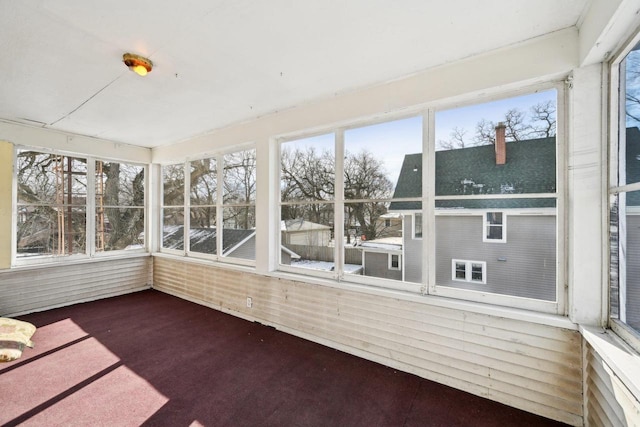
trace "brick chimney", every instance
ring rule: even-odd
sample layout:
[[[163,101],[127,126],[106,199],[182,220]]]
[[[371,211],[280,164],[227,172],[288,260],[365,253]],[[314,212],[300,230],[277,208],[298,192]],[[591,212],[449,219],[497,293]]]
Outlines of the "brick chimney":
[[[496,133],[495,138],[495,149],[496,165],[504,165],[506,162],[506,150],[505,133],[506,127],[503,122],[499,122],[495,129]]]

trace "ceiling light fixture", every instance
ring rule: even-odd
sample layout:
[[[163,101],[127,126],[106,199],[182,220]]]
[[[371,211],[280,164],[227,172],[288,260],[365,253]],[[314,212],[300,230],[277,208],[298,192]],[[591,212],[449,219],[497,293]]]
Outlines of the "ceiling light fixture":
[[[129,53],[125,53],[123,56],[123,62],[128,66],[130,70],[141,76],[145,76],[149,71],[150,73],[154,64],[148,59],[138,55]]]

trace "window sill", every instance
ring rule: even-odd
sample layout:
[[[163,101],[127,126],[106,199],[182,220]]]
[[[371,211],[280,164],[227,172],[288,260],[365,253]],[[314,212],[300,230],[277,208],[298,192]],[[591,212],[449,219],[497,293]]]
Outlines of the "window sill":
[[[604,330],[596,327],[586,326],[580,326],[580,331],[585,340],[589,343],[597,354],[601,357],[635,397],[640,401],[640,355],[610,330]]]
[[[67,258],[55,259],[49,259],[43,258],[37,262],[26,262],[13,265],[9,268],[4,270],[0,269],[0,273],[14,271],[24,271],[42,269],[65,266],[83,264],[104,262],[125,259],[148,257],[152,254],[148,252],[144,251],[137,251],[133,252],[122,252],[112,255],[102,254],[98,256],[91,257],[87,256],[71,259]]]

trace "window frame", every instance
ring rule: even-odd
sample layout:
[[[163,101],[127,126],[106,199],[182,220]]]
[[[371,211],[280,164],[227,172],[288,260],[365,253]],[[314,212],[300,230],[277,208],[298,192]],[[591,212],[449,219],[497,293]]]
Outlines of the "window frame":
[[[483,242],[490,243],[507,243],[507,215],[506,211],[484,211],[483,214]],[[487,234],[488,227],[499,227],[501,230],[501,238],[498,239],[494,238],[489,238]],[[497,225],[490,223],[488,219],[488,215],[493,213],[497,213],[501,214],[502,218],[502,223]]]
[[[451,259],[451,266],[452,280],[455,281],[469,283],[486,284],[487,278],[487,268],[486,261],[479,261],[456,259]],[[474,264],[476,265],[480,264],[481,268],[482,279],[478,281],[479,280],[473,280],[473,270]],[[459,263],[465,263],[465,279],[459,279],[456,274],[458,270],[456,265]]]
[[[393,253],[389,253],[388,256],[388,269],[391,270],[398,271],[402,271],[402,258],[401,254]],[[393,258],[397,256],[397,267],[393,267]]]
[[[640,41],[640,30],[627,40],[612,58],[608,65],[609,77],[609,127],[607,192],[604,204],[605,210],[604,217],[606,221],[604,229],[606,233],[604,241],[606,255],[603,260],[603,282],[606,287],[603,291],[603,311],[606,315],[606,324],[618,336],[637,351],[640,351],[640,330],[636,330],[618,317],[613,317],[611,296],[613,281],[611,276],[612,272],[611,258],[612,254],[611,239],[611,210],[615,198],[618,208],[618,216],[620,211],[620,205],[617,201],[620,194],[628,194],[635,191],[640,191],[640,181],[633,183],[619,183],[619,171],[627,165],[622,164],[619,152],[620,146],[621,127],[626,129],[625,120],[620,113],[626,110],[625,98],[619,95],[626,92],[626,81],[620,76],[624,68],[623,63],[627,56]],[[618,262],[618,275],[623,277],[627,273],[622,271],[627,260],[619,257]],[[622,234],[619,220],[616,220],[619,239]],[[620,311],[623,304],[618,300],[618,310]],[[619,295],[626,293],[618,290]],[[620,278],[616,284],[620,287]]]
[[[97,156],[80,154],[63,150],[51,149],[20,144],[15,144],[13,150],[12,207],[11,268],[26,266],[74,263],[82,260],[121,257],[125,255],[140,255],[149,253],[150,238],[149,237],[151,220],[149,210],[150,178],[149,180],[150,167],[148,163],[118,159],[104,156]],[[19,257],[17,252],[18,208],[18,171],[17,164],[19,151],[32,151],[43,154],[58,155],[86,160],[87,176],[86,183],[87,187],[85,209],[85,252],[80,254],[62,255],[47,254],[28,257]],[[97,161],[127,164],[142,167],[144,171],[144,203],[143,207],[135,206],[144,210],[144,241],[141,248],[113,250],[109,251],[97,251],[96,244],[96,176],[95,169]]]
[[[274,246],[279,249],[274,270],[309,277],[323,277],[338,282],[347,282],[410,292],[426,296],[430,295],[454,298],[458,300],[493,304],[493,305],[552,314],[567,315],[566,265],[564,261],[566,257],[566,139],[567,117],[565,81],[555,79],[511,89],[490,91],[479,98],[476,94],[469,94],[459,98],[434,101],[398,112],[320,127],[310,130],[276,135],[271,139],[277,147],[273,155],[277,165],[273,174],[273,185],[276,195],[274,214],[279,224],[281,204],[280,189],[280,164],[281,148],[283,143],[330,133],[336,134],[336,176],[343,176],[340,159],[344,152],[344,132],[349,129],[389,122],[418,115],[422,115],[423,141],[422,196],[417,198],[393,199],[400,201],[418,201],[422,202],[423,238],[419,238],[423,253],[422,282],[417,284],[406,282],[399,282],[368,276],[353,276],[346,280],[343,274],[333,273],[310,272],[280,264],[280,238]],[[556,207],[552,208],[556,221],[556,259],[555,268],[556,276],[554,301],[532,299],[486,292],[437,286],[435,270],[435,217],[440,213],[435,210],[435,201],[446,196],[435,196],[435,176],[428,171],[435,171],[435,115],[437,111],[526,95],[545,90],[556,90],[556,116],[557,120],[555,152],[556,164],[556,188],[553,194],[480,195],[476,198],[509,198],[514,197],[535,198],[539,197],[556,199]],[[335,209],[336,235],[342,232],[343,220],[342,206],[344,201],[336,199],[328,202],[340,207]],[[520,214],[529,215],[549,215],[547,207]],[[338,251],[343,245],[336,244],[336,266],[341,268],[342,256]],[[341,191],[342,179],[336,179],[336,195]],[[415,234],[415,223],[410,230],[412,238]],[[404,214],[413,215],[415,211]]]
[[[233,148],[204,154],[196,157],[188,157],[182,163],[166,162],[161,164],[159,192],[161,199],[159,213],[159,252],[177,256],[251,267],[256,267],[256,261],[222,254],[223,240],[216,236],[216,254],[191,251],[189,237],[191,221],[190,210],[201,205],[192,205],[190,197],[191,177],[191,162],[207,159],[215,159],[216,165],[216,200],[215,204],[216,214],[216,228],[220,227],[224,228],[223,214],[225,208],[234,207],[253,207],[255,216],[256,204],[256,199],[249,203],[224,203],[223,197],[224,177],[224,159],[226,155],[247,151],[256,151],[256,187],[257,185],[257,150],[254,144],[237,145]],[[182,206],[184,219],[183,230],[183,250],[162,247],[163,233],[163,211],[165,207],[163,198],[165,182],[163,177],[162,168],[168,165],[179,165],[184,167],[184,202]],[[250,236],[233,247],[234,251],[240,245],[250,238]]]

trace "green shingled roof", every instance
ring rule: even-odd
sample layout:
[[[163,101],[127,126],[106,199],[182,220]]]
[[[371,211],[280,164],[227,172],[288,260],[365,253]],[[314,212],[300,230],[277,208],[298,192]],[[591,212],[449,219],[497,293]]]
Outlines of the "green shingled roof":
[[[488,145],[436,152],[436,195],[441,196],[454,195],[497,194],[556,193],[556,161],[555,138],[551,137],[506,143],[507,160],[505,165],[496,165],[494,145]],[[437,200],[436,207],[447,208],[505,208],[548,207],[555,206],[555,199],[532,199]],[[421,175],[422,167],[422,153],[406,154],[394,194],[394,198],[409,197],[420,197],[422,189]],[[404,210],[421,210],[421,202],[391,202],[389,210],[393,211]]]

